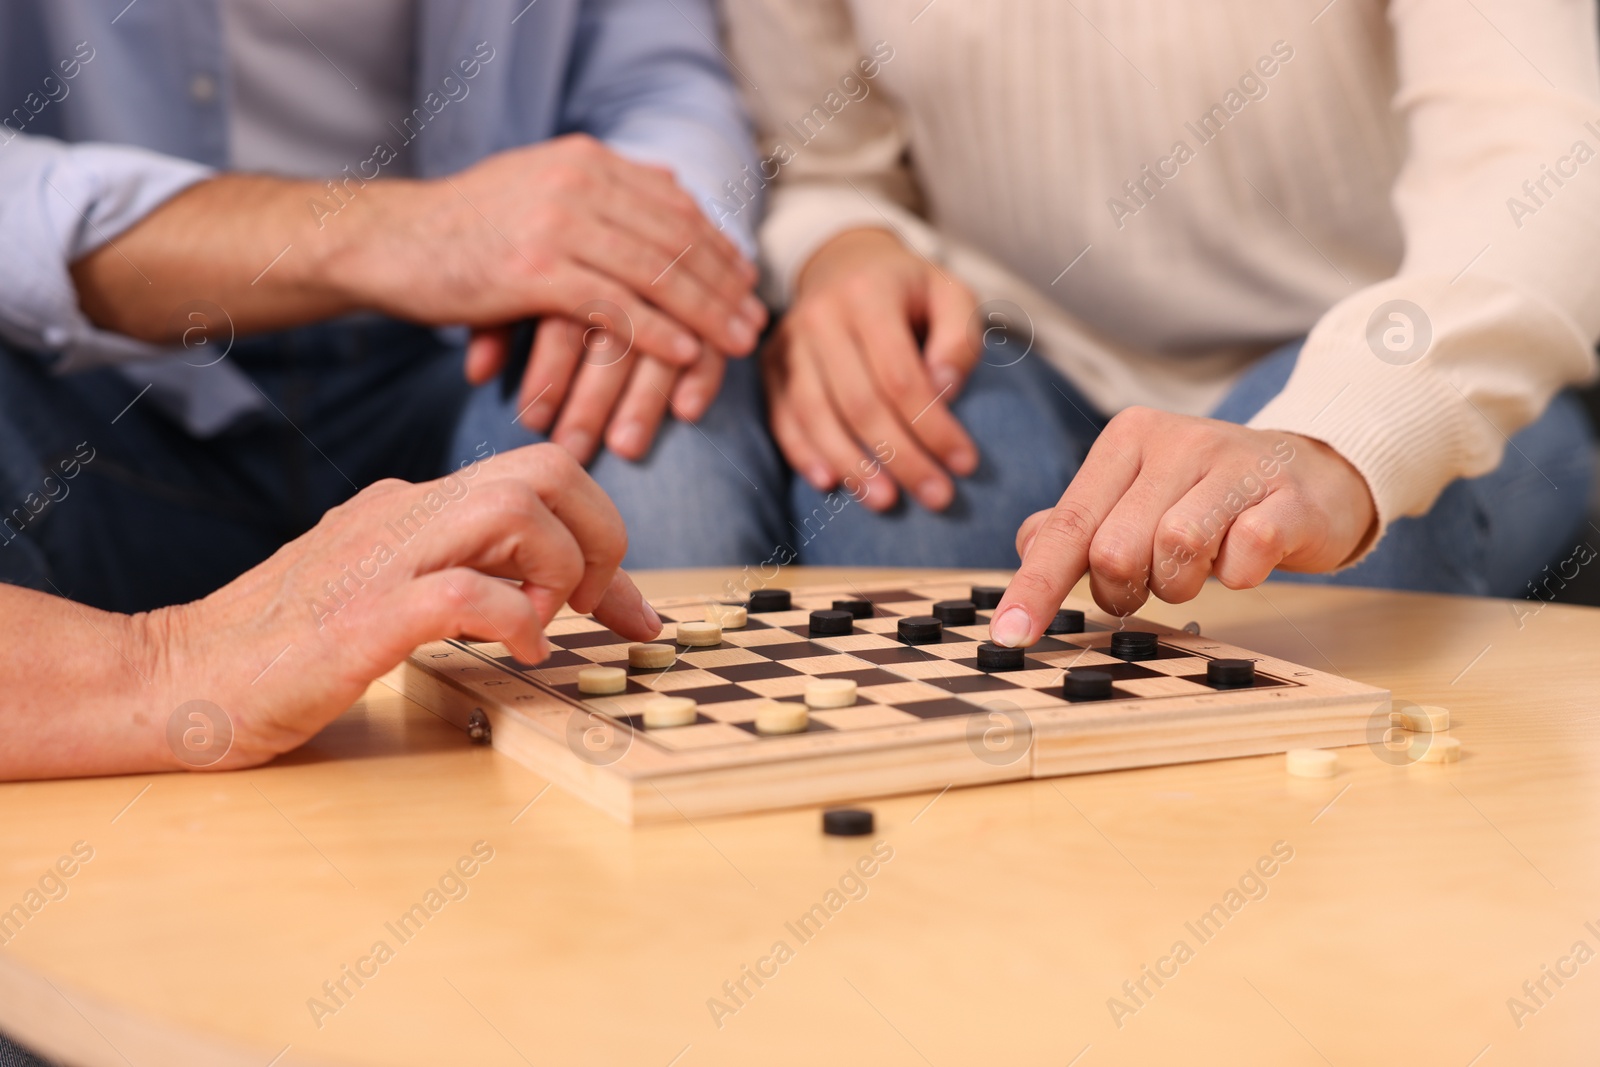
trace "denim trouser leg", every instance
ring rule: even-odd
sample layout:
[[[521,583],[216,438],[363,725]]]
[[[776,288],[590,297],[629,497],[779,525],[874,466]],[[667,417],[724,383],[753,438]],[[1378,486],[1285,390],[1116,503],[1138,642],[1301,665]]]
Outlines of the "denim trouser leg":
[[[459,349],[443,343],[429,330],[383,319],[323,324],[239,341],[227,358],[248,375],[269,401],[262,413],[210,440],[195,439],[113,370],[101,370],[60,378],[46,374],[32,357],[0,345],[0,581],[63,595],[107,610],[137,612],[201,597],[255,565],[367,483],[386,477],[426,479],[441,473],[448,438],[466,394]]]
[[[1587,513],[1594,470],[1594,446],[1589,422],[1576,398],[1566,392],[1558,394],[1540,418],[1511,437],[1500,467],[1480,477],[1451,482],[1426,514],[1394,520],[1377,548],[1356,566],[1333,574],[1314,575],[1274,572],[1278,580],[1436,592],[1513,597],[1526,594],[1526,584],[1542,567],[1573,551]],[[1279,349],[1249,368],[1213,414],[1217,419],[1245,423],[1283,388],[1299,354],[1300,342]]]
[[[589,466],[590,474],[615,502],[629,530],[629,549],[625,565],[631,568],[689,567],[752,564],[770,557],[776,544],[786,539],[783,504],[787,478],[765,425],[758,370],[753,358],[730,360],[721,392],[701,420],[692,424],[669,418],[664,421],[648,456],[636,463],[603,450]],[[455,434],[452,453],[458,463],[473,458],[485,444],[497,452],[545,440],[516,422],[516,397],[502,398],[497,382],[474,391]]]

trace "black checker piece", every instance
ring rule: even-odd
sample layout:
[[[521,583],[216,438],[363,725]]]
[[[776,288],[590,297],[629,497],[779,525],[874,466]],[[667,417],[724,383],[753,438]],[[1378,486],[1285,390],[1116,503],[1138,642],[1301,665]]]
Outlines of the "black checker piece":
[[[779,612],[791,610],[792,600],[790,591],[785,589],[761,589],[751,593],[747,602],[747,613]]]
[[[870,601],[862,599],[845,599],[833,601],[832,607],[833,611],[843,611],[849,613],[854,619],[863,619],[873,617],[874,613],[874,606]]]
[[[1207,675],[1192,675],[1180,676],[1185,680],[1223,692],[1236,691],[1245,691],[1251,689],[1278,688],[1296,684],[1256,673],[1252,684],[1248,686],[1240,686],[1220,687],[1209,681]]]
[[[886,591],[868,592],[861,593],[859,598],[868,601],[875,605],[881,605],[891,603],[921,600],[925,598],[918,594],[905,590],[884,590]]]
[[[626,715],[621,715],[610,713],[605,713],[607,717],[638,731],[648,733],[652,732],[644,725],[644,718],[642,714]],[[717,721],[697,712],[694,722],[687,725],[698,725]]]

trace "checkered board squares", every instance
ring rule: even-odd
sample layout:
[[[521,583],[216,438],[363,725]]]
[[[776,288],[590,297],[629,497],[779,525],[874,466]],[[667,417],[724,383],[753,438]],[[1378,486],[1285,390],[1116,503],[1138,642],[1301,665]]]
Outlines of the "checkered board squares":
[[[1387,710],[1389,694],[1381,690],[1169,628],[1104,616],[1085,603],[1085,632],[1048,636],[1025,651],[1022,671],[986,673],[975,666],[993,612],[978,611],[971,626],[945,627],[940,642],[908,647],[895,634],[899,619],[931,614],[934,602],[968,600],[972,585],[1003,585],[1004,576],[988,574],[792,590],[791,610],[750,615],[747,627],[724,631],[717,646],[681,648],[669,669],[638,670],[627,667],[628,643],[591,618],[561,615],[547,629],[554,652],[540,665],[519,664],[502,645],[436,642],[415,651],[392,684],[461,727],[475,711],[488,712],[495,748],[624,821],[635,823],[857,800],[900,792],[1171,763],[1360,743],[1373,716]],[[767,699],[799,701],[814,678],[849,678],[858,684],[854,706],[813,710],[806,733],[768,737],[754,732],[755,710]],[[985,727],[990,709],[1023,711],[1032,727],[1031,743],[1016,762],[994,764],[973,747],[974,727]],[[810,635],[809,614],[844,599],[865,599],[874,609],[845,636]],[[659,694],[688,695],[699,707],[694,723],[662,730],[643,727],[643,707]],[[1106,701],[1068,703],[1061,694],[1065,673],[1072,668],[1093,668],[1111,674],[1114,694]],[[1248,689],[1219,690],[1206,683],[1206,665],[1214,658],[1255,658],[1257,682]],[[1159,634],[1156,657],[1129,663],[1108,654],[1112,632],[1120,628],[1152,630]],[[590,665],[621,666],[628,674],[624,692],[603,697],[578,693],[577,674]],[[655,603],[665,623],[704,619],[709,598],[685,598]],[[613,743],[597,749],[587,740],[602,723]]]
[[[801,701],[808,682],[815,678],[847,678],[857,683],[857,702],[851,707],[812,712],[806,734],[910,725],[929,718],[972,714],[975,709],[901,671],[885,670],[848,652],[852,637],[833,638],[826,644],[807,638],[808,625],[781,625],[790,615],[808,619],[810,609],[768,614],[738,630],[727,630],[720,645],[681,649],[672,668],[649,670],[628,667],[628,645],[591,618],[563,617],[552,622],[548,635],[555,650],[545,662],[530,667],[502,654],[494,660],[563,697],[647,737],[651,742],[671,750],[778,741],[796,736],[765,737],[754,732],[756,709],[768,699]],[[694,699],[700,707],[695,724],[648,732],[643,726],[643,706],[662,693]],[[583,668],[596,665],[622,667],[629,675],[624,693],[595,697],[578,691],[577,676]],[[863,634],[870,643],[902,646],[893,636]],[[970,650],[976,647],[972,638],[956,639]],[[679,607],[679,616],[689,618],[699,613]]]
[[[812,712],[807,734],[878,729],[984,713],[991,706],[1043,709],[1072,706],[1060,696],[1066,670],[1090,667],[1113,675],[1113,702],[1216,694],[1205,681],[1207,657],[1162,641],[1154,659],[1130,663],[1108,655],[1112,625],[1090,619],[1082,633],[1044,637],[1027,651],[1023,670],[989,673],[976,668],[977,643],[987,639],[988,612],[978,612],[974,625],[945,628],[938,643],[907,646],[895,633],[900,618],[930,614],[936,600],[965,599],[964,588],[863,590],[849,595],[874,603],[875,616],[855,621],[851,635],[810,636],[808,615],[846,597],[836,592],[797,593],[791,610],[753,615],[745,628],[724,631],[722,643],[709,647],[681,648],[673,667],[652,670],[629,668],[626,643],[591,617],[565,616],[552,621],[548,634],[555,651],[544,663],[531,667],[501,654],[496,660],[565,699],[629,728],[665,750],[681,750],[756,743],[780,744],[797,735],[761,736],[754,731],[755,710],[768,699],[800,701],[812,678],[850,678],[858,683],[857,703],[852,707]],[[644,703],[662,693],[693,698],[700,708],[694,725],[648,731],[641,722]],[[600,697],[579,693],[576,676],[583,668],[596,665],[623,667],[630,675],[624,693]],[[706,601],[663,603],[663,620],[701,618]],[[1255,688],[1283,687],[1296,683],[1259,673]]]

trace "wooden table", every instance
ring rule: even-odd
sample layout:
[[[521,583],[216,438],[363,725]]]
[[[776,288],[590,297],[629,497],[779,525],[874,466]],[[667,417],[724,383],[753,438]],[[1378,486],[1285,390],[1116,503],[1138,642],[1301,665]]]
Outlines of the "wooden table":
[[[1279,756],[967,789],[876,802],[877,838],[825,839],[814,809],[627,830],[380,686],[300,751],[255,771],[0,786],[0,908],[19,902],[64,855],[73,874],[0,950],[0,1029],[74,1064],[349,1064],[1045,1064],[1562,1064],[1594,1056],[1600,1022],[1600,790],[1600,722],[1594,698],[1600,610],[1276,585],[1242,594],[1211,587],[1192,605],[1151,607],[1148,617],[1177,625],[1194,618],[1226,641],[1393,688],[1397,698],[1449,706],[1467,753],[1458,765],[1395,765],[1367,748],[1343,749],[1336,779],[1289,779]],[[646,575],[654,596],[721,588],[720,575]],[[440,909],[396,935],[391,926],[444,880]],[[815,905],[843,901],[823,925],[794,926]],[[840,576],[786,572],[789,583]],[[322,985],[344,979],[336,1002]]]

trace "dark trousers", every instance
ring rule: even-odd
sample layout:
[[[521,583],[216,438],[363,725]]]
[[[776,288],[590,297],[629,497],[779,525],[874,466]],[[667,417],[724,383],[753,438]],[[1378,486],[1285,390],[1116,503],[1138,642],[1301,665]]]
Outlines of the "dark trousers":
[[[122,377],[109,369],[66,377],[50,377],[31,357],[0,347],[0,581],[54,593],[108,610],[134,612],[199,598],[226,583],[314,525],[325,511],[381,477],[425,479],[439,476],[469,391],[462,376],[460,349],[421,327],[374,319],[312,326],[240,341],[225,358],[245,372],[266,399],[262,413],[208,441],[198,441]]]

